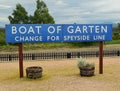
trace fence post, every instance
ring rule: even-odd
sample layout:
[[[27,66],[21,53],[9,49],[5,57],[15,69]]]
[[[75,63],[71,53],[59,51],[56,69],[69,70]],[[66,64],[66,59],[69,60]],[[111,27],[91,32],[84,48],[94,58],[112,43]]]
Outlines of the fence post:
[[[117,54],[117,56],[120,56],[120,51],[118,49]]]
[[[67,53],[67,58],[71,58],[71,53]]]
[[[96,52],[96,56],[97,58],[99,53],[97,52]]]
[[[9,57],[9,61],[12,61],[12,58],[10,54]]]
[[[80,58],[80,52],[78,52],[77,55],[78,58]]]
[[[32,54],[32,60],[35,60],[35,54]]]

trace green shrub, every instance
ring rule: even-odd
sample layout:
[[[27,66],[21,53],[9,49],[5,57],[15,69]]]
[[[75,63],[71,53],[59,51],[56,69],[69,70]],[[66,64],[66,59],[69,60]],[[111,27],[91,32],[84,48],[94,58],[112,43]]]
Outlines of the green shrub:
[[[113,40],[120,40],[120,33],[113,33]]]
[[[78,68],[91,67],[91,68],[95,67],[95,64],[94,63],[90,63],[86,62],[85,58],[80,57],[78,60],[77,67],[78,65]]]
[[[5,32],[1,30],[0,31],[0,45],[5,45],[6,44],[5,39]]]

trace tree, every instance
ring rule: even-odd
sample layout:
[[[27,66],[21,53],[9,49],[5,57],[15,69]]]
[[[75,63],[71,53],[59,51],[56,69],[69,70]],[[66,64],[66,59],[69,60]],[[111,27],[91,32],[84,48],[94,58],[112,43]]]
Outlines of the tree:
[[[54,19],[49,13],[49,11],[46,4],[41,0],[37,0],[36,3],[37,3],[36,8],[36,9],[33,16],[32,15],[28,16],[28,14],[24,7],[23,8],[21,4],[17,4],[16,7],[15,11],[14,9],[12,15],[10,16],[8,16],[8,18],[11,24],[28,24],[26,23],[33,24],[39,24],[37,23],[42,24],[51,24],[55,23]]]
[[[120,34],[120,23],[118,23],[118,31]]]
[[[11,24],[27,24],[28,22],[28,18],[29,20],[28,15],[28,14],[24,7],[23,8],[21,4],[17,4],[16,7],[15,11],[14,9],[12,15],[10,16],[8,16],[8,18]]]
[[[35,13],[34,11],[34,16],[31,16],[29,17],[30,21],[29,19],[30,23],[34,23],[34,24],[38,23],[43,24],[50,24],[51,22],[51,24],[55,23],[54,19],[53,18],[49,13],[49,11],[46,4],[41,0],[37,0],[36,3],[37,3]]]
[[[0,46],[1,46],[6,44],[5,39],[5,29],[4,28],[0,28]]]

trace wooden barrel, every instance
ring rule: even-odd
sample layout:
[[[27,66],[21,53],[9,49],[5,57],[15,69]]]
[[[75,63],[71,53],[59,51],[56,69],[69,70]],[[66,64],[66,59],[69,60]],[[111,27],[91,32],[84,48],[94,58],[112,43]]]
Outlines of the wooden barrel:
[[[84,68],[80,68],[80,75],[83,76],[94,76],[94,73],[95,67],[82,67]]]
[[[27,67],[26,70],[26,77],[29,78],[33,78],[34,79],[43,77],[42,76],[42,71],[43,71],[42,67],[36,66],[30,66],[32,67]]]

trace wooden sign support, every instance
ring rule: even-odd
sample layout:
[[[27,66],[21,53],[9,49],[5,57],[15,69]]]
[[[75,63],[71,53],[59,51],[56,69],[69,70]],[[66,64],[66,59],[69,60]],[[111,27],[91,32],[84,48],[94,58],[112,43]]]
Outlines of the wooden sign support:
[[[21,43],[17,46],[19,46],[19,66],[20,78],[24,77],[23,76],[23,52],[22,47],[22,43]]]
[[[103,74],[103,42],[99,42],[99,74]]]
[[[103,42],[99,42],[99,74],[103,74]],[[20,78],[24,77],[23,76],[23,54],[22,43],[20,43],[19,46],[19,68]]]

